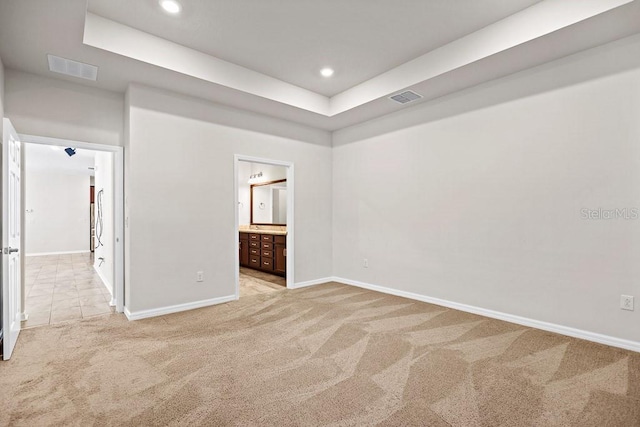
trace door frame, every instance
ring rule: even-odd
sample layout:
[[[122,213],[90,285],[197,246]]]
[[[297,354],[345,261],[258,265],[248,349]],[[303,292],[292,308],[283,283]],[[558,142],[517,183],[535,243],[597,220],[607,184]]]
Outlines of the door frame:
[[[286,274],[286,288],[291,289],[295,288],[294,261],[295,257],[294,242],[294,205],[295,188],[294,177],[294,164],[293,162],[236,154],[234,156],[234,173],[233,177],[234,199],[234,246],[235,272],[235,300],[239,299],[239,273],[240,263],[238,247],[239,218],[238,195],[238,178],[239,170],[238,165],[240,161],[245,162],[256,163],[275,166],[281,166],[287,168],[287,232],[286,243],[287,247]]]
[[[0,297],[2,307],[0,311],[2,313],[0,339],[2,346],[2,360],[9,360],[14,350],[21,331],[22,309],[22,304],[24,292],[24,283],[22,276],[23,245],[22,222],[23,211],[22,207],[23,169],[23,150],[20,138],[11,122],[8,118],[0,118],[3,122],[3,129],[1,154],[2,166],[1,188],[2,220],[1,232],[2,243],[0,250],[2,258],[0,268],[2,286]],[[12,172],[12,163],[18,170],[18,176]],[[13,246],[17,246],[14,252],[4,252]],[[15,138],[14,146],[9,142]],[[6,179],[15,176],[15,180]],[[17,185],[12,185],[17,181]]]
[[[96,151],[110,152],[114,154],[113,164],[114,190],[114,280],[113,286],[116,312],[122,313],[124,310],[125,283],[124,278],[124,152],[123,147],[100,144],[56,138],[47,137],[23,134],[19,134],[21,141],[25,143],[64,147],[71,147]],[[24,223],[23,228],[22,232],[24,232]]]

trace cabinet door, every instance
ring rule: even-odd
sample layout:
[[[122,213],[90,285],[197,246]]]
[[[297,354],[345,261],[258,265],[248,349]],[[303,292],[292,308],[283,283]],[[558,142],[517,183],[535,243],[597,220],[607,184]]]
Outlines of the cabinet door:
[[[240,240],[240,265],[244,266],[248,266],[249,264],[249,246],[248,241],[244,240]]]
[[[276,244],[274,252],[275,252],[275,272],[286,276],[286,245]]]

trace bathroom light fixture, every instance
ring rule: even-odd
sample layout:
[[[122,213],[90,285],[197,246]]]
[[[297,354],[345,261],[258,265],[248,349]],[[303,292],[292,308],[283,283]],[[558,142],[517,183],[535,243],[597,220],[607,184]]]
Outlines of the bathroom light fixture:
[[[334,74],[334,70],[331,68],[327,67],[320,69],[320,74],[324,77],[330,77]]]
[[[260,181],[263,175],[262,172],[261,172],[254,174],[250,175],[249,181],[248,182],[249,184],[253,184]]]
[[[178,14],[181,10],[182,9],[181,4],[174,0],[160,0],[159,3],[162,8],[167,12],[171,14]]]

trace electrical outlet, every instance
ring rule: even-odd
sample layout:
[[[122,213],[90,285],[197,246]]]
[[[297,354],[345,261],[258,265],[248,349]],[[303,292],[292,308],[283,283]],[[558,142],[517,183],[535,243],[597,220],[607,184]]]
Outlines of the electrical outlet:
[[[363,259],[363,266],[364,268],[368,268],[369,266],[369,264],[368,259],[364,258],[366,259]]]
[[[197,282],[203,282],[204,280],[204,272],[202,271],[198,271],[197,274]]]
[[[634,298],[633,296],[625,295],[621,295],[620,305],[621,309],[633,311],[634,309]]]

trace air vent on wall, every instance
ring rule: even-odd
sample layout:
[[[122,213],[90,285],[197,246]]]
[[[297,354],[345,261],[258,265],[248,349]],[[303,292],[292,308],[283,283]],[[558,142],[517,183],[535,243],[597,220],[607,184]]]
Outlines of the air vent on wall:
[[[97,77],[98,67],[91,65],[48,54],[48,62],[50,71],[67,75],[80,78],[96,81]]]
[[[412,91],[407,91],[388,97],[391,99],[401,104],[405,104],[421,98],[422,98],[422,96]]]

